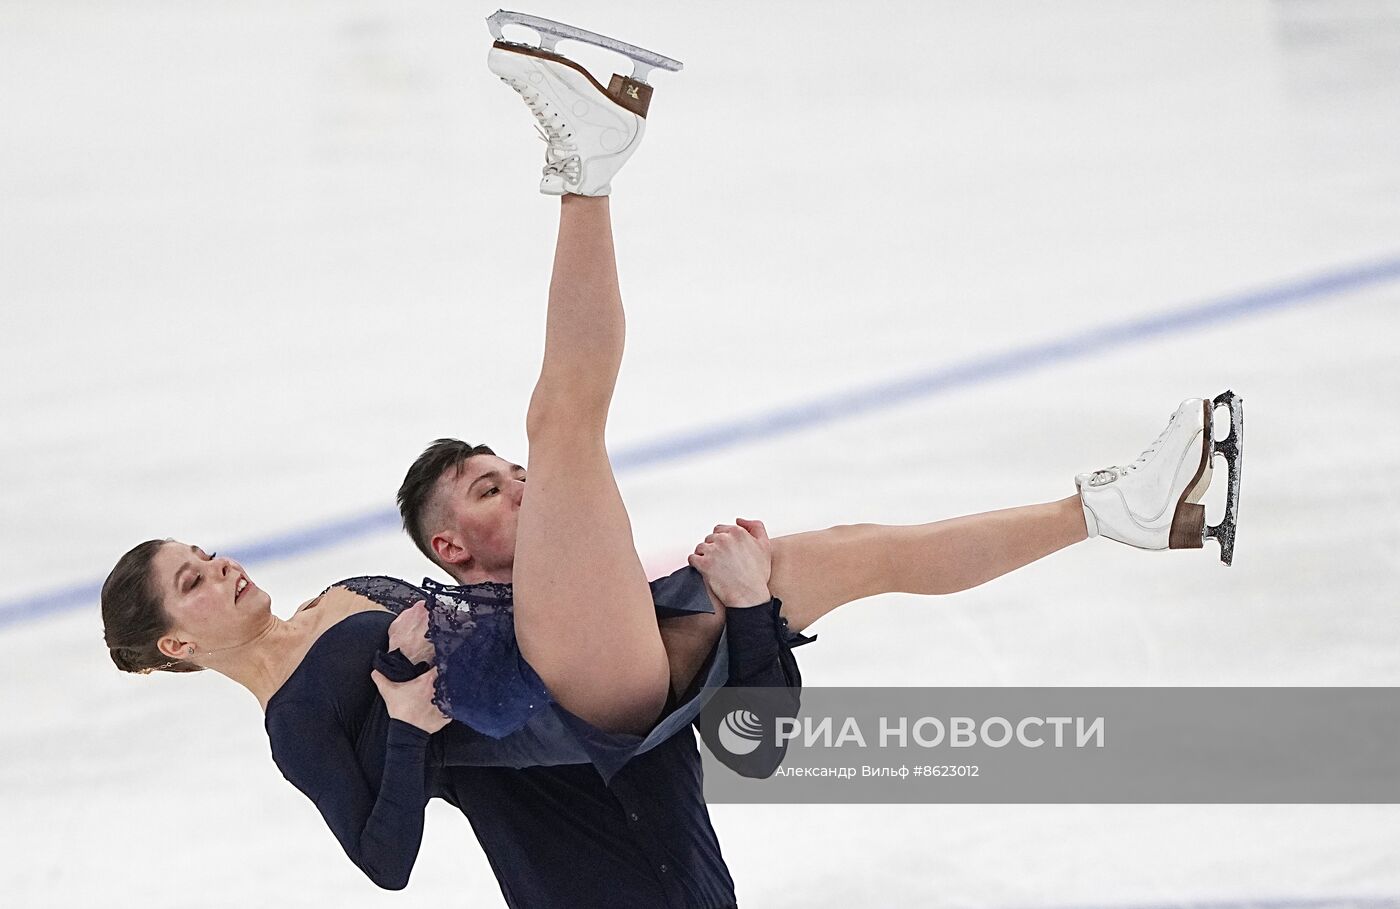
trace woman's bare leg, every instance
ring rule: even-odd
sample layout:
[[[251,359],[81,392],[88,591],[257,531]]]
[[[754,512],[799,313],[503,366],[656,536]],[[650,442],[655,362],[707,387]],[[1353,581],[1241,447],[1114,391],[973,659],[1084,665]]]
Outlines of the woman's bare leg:
[[[803,631],[823,615],[848,602],[883,593],[946,594],[975,587],[1088,537],[1078,495],[1057,502],[1012,508],[912,526],[855,524],[773,538],[770,591],[783,602],[781,613],[793,630]],[[723,622],[723,606],[716,602],[716,616],[700,615],[663,621],[662,632],[671,665],[673,688],[679,693],[685,691],[717,642]],[[688,626],[667,627],[679,622],[693,622]]]
[[[649,727],[664,705],[670,674],[648,585],[634,546],[630,521],[616,485],[603,440],[606,421],[623,350],[624,320],[611,233],[608,197],[564,196],[549,296],[544,363],[530,403],[527,419],[529,483],[520,508],[513,576],[516,630],[522,653],[563,707],[606,730],[636,732]]]
[[[1063,500],[958,517],[929,524],[906,526],[866,524],[847,525],[772,539],[771,592],[783,601],[782,613],[791,628],[800,631],[842,604],[882,593],[946,594],[972,588],[1087,538],[1087,531],[1078,495]]]
[[[669,664],[672,688],[678,698],[687,691],[715,648],[725,622],[725,606],[711,596],[715,613],[703,613],[660,619],[658,623]]]

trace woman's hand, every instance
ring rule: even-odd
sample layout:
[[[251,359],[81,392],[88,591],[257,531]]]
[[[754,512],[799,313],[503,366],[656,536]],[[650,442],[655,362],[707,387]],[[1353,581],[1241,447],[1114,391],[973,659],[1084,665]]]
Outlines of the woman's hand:
[[[385,703],[390,717],[405,722],[431,734],[441,729],[450,722],[450,718],[442,714],[432,700],[438,671],[435,667],[409,682],[394,683],[376,670],[372,670],[371,676]]]
[[[771,572],[771,546],[763,523],[736,518],[737,525],[719,525],[696,549],[687,562],[701,572],[713,593],[728,608],[745,608],[764,604],[771,599],[768,584]]]
[[[424,601],[420,600],[411,607],[399,614],[389,627],[388,644],[390,650],[398,649],[413,663],[427,662],[433,663],[435,655],[435,649],[432,643],[427,640],[428,614]]]

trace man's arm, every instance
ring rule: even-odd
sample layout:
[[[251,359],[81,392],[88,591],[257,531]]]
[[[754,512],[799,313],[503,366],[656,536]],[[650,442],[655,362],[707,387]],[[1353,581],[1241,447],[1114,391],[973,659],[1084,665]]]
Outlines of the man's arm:
[[[781,602],[772,597],[767,585],[771,567],[771,552],[763,523],[739,519],[736,525],[719,525],[687,560],[703,574],[710,593],[725,609],[725,643],[730,668],[725,690],[719,691],[695,723],[711,752],[729,767],[744,776],[764,778],[772,775],[785,757],[785,745],[776,744],[773,728],[777,717],[796,717],[800,708],[801,674],[790,649],[815,639],[790,630],[781,613]],[[756,717],[763,731],[758,748],[746,755],[735,755],[718,739],[718,728],[738,712],[746,712]]]

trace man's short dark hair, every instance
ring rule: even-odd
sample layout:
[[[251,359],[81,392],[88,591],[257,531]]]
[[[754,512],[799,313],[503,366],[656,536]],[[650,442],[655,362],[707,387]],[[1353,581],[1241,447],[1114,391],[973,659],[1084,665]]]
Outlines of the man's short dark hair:
[[[486,445],[470,445],[458,439],[444,438],[435,441],[423,451],[410,467],[397,494],[397,500],[404,528],[421,552],[436,564],[445,568],[431,548],[430,542],[432,529],[428,527],[428,518],[435,514],[434,492],[441,477],[450,470],[457,476],[467,460],[478,455],[495,455],[494,451]]]

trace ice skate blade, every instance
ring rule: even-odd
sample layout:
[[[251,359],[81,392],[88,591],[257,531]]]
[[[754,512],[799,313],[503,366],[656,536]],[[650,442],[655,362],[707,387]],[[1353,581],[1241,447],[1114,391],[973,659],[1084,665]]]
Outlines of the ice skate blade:
[[[631,79],[644,84],[652,68],[679,72],[683,66],[681,62],[646,49],[600,34],[544,18],[517,12],[499,10],[487,18],[488,29],[497,41],[518,46],[530,47],[507,41],[503,35],[503,26],[515,24],[534,30],[539,38],[539,49],[555,53],[558,40],[575,40],[620,53],[632,60],[634,65]]]
[[[1211,459],[1218,454],[1226,460],[1228,472],[1228,483],[1224,516],[1219,524],[1206,527],[1202,539],[1215,539],[1220,545],[1220,560],[1226,565],[1232,565],[1234,544],[1237,525],[1242,464],[1243,426],[1243,399],[1228,389],[1215,398],[1210,405],[1212,415],[1215,408],[1223,405],[1230,409],[1231,427],[1228,437],[1216,442],[1212,431],[1209,451]]]

